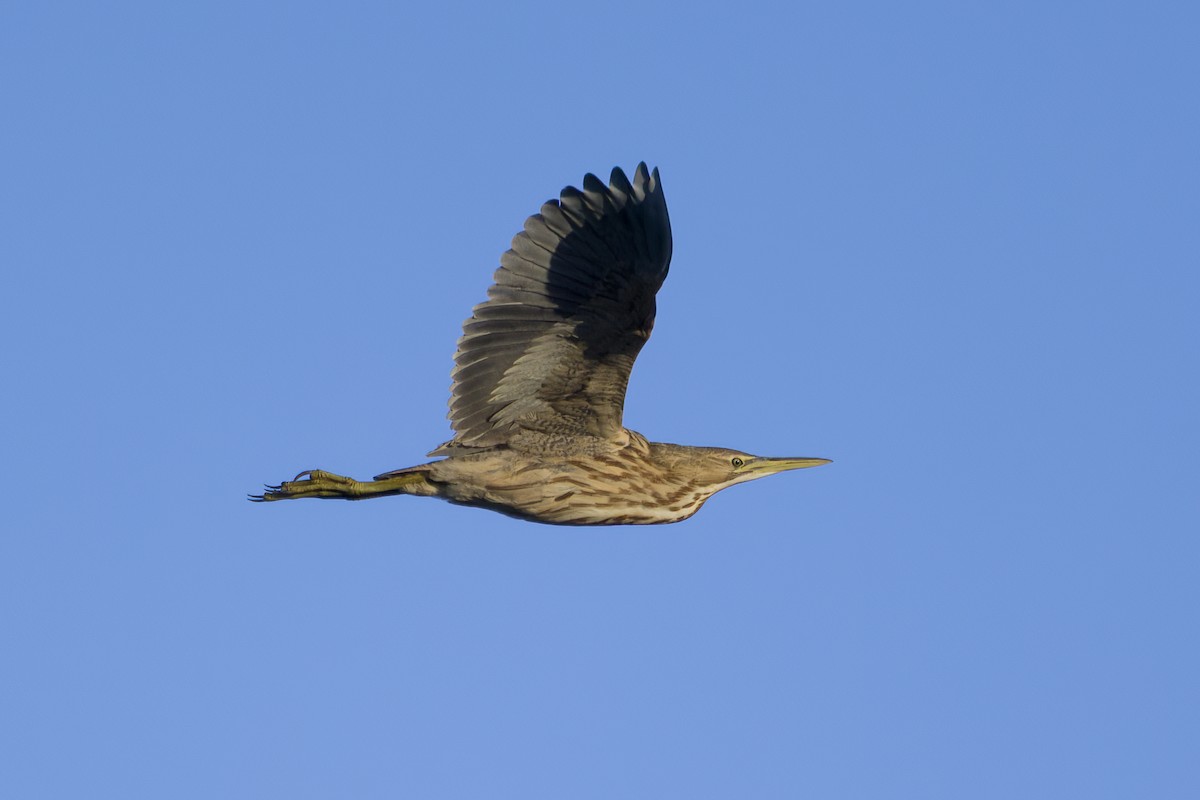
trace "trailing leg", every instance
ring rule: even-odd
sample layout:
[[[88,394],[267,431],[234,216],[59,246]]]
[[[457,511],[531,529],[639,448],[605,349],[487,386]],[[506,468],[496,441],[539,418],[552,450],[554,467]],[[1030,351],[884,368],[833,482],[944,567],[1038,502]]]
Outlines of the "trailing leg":
[[[375,480],[364,482],[320,470],[307,470],[299,474],[291,481],[286,481],[277,486],[268,486],[262,495],[250,495],[249,499],[255,502],[267,502],[281,500],[313,497],[317,498],[355,500],[402,494],[427,495],[437,494],[435,488],[426,478],[427,467],[415,467],[382,476]]]

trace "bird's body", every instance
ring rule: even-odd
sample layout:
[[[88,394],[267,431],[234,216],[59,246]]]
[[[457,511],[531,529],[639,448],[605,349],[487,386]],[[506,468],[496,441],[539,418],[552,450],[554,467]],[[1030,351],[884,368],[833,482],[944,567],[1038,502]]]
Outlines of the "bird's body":
[[[493,448],[479,453],[444,459],[416,469],[422,470],[430,493],[460,504],[485,507],[519,518],[558,524],[649,524],[675,522],[691,517],[716,490],[749,478],[735,471],[731,460],[738,456],[745,465],[752,456],[716,448],[695,448],[649,441],[637,432],[626,431],[627,437],[589,453],[541,454],[537,459],[509,448]]]
[[[671,231],[657,170],[651,175],[641,163],[632,183],[616,168],[607,187],[589,173],[582,192],[570,186],[528,221],[502,259],[488,298],[465,323],[455,360],[450,417],[457,436],[431,453],[444,459],[359,481],[318,470],[309,470],[253,499],[267,501],[305,497],[360,499],[397,494],[441,497],[453,503],[486,508],[531,521],[578,525],[667,523],[689,518],[715,491],[779,471],[828,463],[820,458],[765,459],[733,450],[655,443],[621,425],[625,391],[634,360],[653,329],[656,293],[666,276],[671,256]]]

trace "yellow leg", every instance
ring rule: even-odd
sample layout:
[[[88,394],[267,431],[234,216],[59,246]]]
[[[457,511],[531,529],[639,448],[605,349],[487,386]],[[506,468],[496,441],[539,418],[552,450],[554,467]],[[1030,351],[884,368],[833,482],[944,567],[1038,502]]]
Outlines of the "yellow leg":
[[[263,502],[311,497],[356,500],[390,495],[423,493],[417,489],[427,483],[423,472],[410,472],[379,480],[364,482],[320,470],[307,470],[297,475],[292,481],[286,481],[277,486],[268,486],[262,495],[249,495],[250,501]]]

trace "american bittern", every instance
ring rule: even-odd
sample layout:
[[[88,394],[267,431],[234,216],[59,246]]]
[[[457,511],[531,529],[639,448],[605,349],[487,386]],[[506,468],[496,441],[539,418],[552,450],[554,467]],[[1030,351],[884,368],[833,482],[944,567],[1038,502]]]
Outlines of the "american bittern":
[[[456,436],[430,453],[444,459],[385,473],[366,483],[313,469],[250,499],[266,501],[311,497],[355,500],[401,494],[441,497],[453,503],[486,508],[530,521],[580,525],[668,523],[690,518],[717,490],[783,471],[829,463],[821,458],[765,458],[727,449],[655,443],[622,426],[624,397],[633,362],[652,332],[656,294],[667,274],[673,246],[669,218],[657,168],[652,174],[642,162],[631,183],[621,169],[614,169],[607,187],[591,173],[584,178],[582,191],[569,186],[527,221],[502,258],[486,302],[475,307],[456,349],[449,417]]]

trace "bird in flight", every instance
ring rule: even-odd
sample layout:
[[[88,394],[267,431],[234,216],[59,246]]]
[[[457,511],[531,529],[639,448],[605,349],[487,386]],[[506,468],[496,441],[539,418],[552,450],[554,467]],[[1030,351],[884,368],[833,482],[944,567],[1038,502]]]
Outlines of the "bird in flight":
[[[631,182],[620,168],[613,169],[608,186],[591,173],[584,177],[582,190],[569,186],[527,220],[502,258],[486,301],[476,306],[464,326],[455,356],[449,414],[455,437],[428,454],[442,459],[377,475],[372,481],[360,481],[321,470],[308,470],[249,499],[265,502],[303,498],[365,499],[393,495],[431,496],[536,522],[569,525],[651,524],[677,522],[692,516],[713,494],[730,486],[785,471],[826,464],[828,459],[760,457],[734,450],[653,442],[622,426],[623,406],[632,365],[654,327],[656,293],[666,278],[673,248],[670,223],[659,174],[640,163]]]

